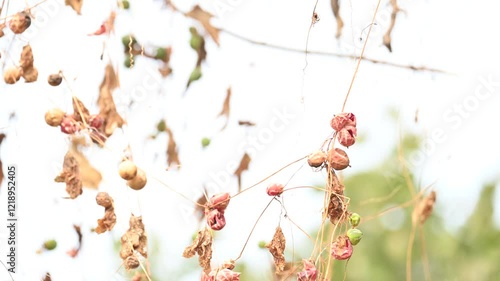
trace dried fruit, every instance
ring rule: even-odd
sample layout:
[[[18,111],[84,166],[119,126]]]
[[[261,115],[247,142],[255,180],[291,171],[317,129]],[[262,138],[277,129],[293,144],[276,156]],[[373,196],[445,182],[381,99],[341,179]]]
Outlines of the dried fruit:
[[[168,55],[167,54],[167,49],[165,48],[160,48],[156,49],[154,58],[160,60],[164,61],[166,60]]]
[[[344,236],[339,236],[332,244],[331,250],[331,254],[335,259],[340,260],[344,260],[348,259],[352,256],[353,250],[352,244],[351,243],[348,237]]]
[[[352,146],[354,144],[356,140],[355,138],[357,134],[357,130],[356,127],[350,126],[346,126],[346,127],[339,131],[338,131],[337,135],[337,139],[342,146],[348,147]]]
[[[284,185],[283,185],[279,183],[272,183],[274,184],[270,184],[267,188],[266,191],[269,196],[278,196],[282,193],[284,189]]]
[[[207,276],[204,272],[204,276],[202,276],[202,280],[209,281],[239,281],[240,279],[239,277],[241,273],[235,272],[229,269],[225,268],[223,269],[216,269],[212,270]]]
[[[37,81],[38,75],[38,69],[32,66],[31,67],[25,68],[23,70],[22,76],[25,80],[26,83],[34,82]]]
[[[284,271],[285,267],[285,261],[284,252],[286,244],[286,240],[284,236],[280,226],[279,225],[276,229],[275,233],[271,242],[267,245],[266,246],[269,250],[269,252],[273,255],[274,261],[276,268],[276,273],[278,274]]]
[[[60,125],[61,125],[62,122],[65,115],[64,111],[58,108],[55,108],[50,110],[45,113],[45,121],[49,126],[56,127]]]
[[[55,74],[51,74],[49,75],[47,80],[48,80],[49,85],[53,86],[57,86],[61,84],[63,79],[61,74],[59,73]]]
[[[138,267],[139,267],[140,263],[138,259],[135,255],[131,255],[126,258],[124,262],[124,265],[127,270],[134,269]]]
[[[123,0],[125,1],[121,1],[121,6],[122,4],[123,9],[128,10],[130,8],[130,4],[128,0]]]
[[[68,134],[73,134],[78,131],[79,131],[79,127],[75,119],[70,115],[65,115],[62,120],[60,126],[62,132]]]
[[[43,247],[44,249],[49,250],[54,250],[57,246],[57,241],[52,239],[50,240],[48,240],[44,242]]]
[[[354,227],[357,227],[359,225],[361,218],[361,216],[357,213],[352,213],[349,218],[349,220],[350,224]]]
[[[349,229],[347,232],[347,236],[349,239],[352,245],[357,245],[360,241],[363,235],[363,234],[360,229],[354,228],[353,229]]]
[[[127,185],[131,188],[135,190],[141,190],[147,183],[147,178],[145,172],[141,169],[137,169],[137,173],[135,177],[130,180],[127,181]]]
[[[129,221],[129,228],[125,234],[120,239],[122,247],[120,251],[120,256],[126,264],[128,258],[134,255],[134,249],[142,255],[142,256],[147,258],[147,237],[143,222],[142,221],[142,217],[137,217],[132,214]],[[134,264],[131,262],[132,266]]]
[[[9,28],[16,34],[20,34],[24,32],[31,24],[31,18],[27,12],[23,11],[14,15],[10,21],[9,22]]]
[[[4,79],[5,83],[10,84],[15,84],[20,78],[22,74],[22,68],[14,67],[13,68],[9,68],[4,71]]]
[[[309,166],[317,168],[323,165],[327,157],[326,153],[325,152],[321,150],[317,150],[309,155],[308,158],[307,163],[308,161]]]
[[[214,195],[210,198],[210,208],[217,209],[218,211],[223,213],[227,207],[229,203],[230,199],[230,197],[229,193],[225,192],[226,193],[221,193]]]
[[[317,279],[317,270],[313,262],[309,260],[303,259],[303,265],[304,267],[302,271],[297,274],[297,281],[316,281]]]
[[[197,253],[199,257],[199,263],[202,268],[207,272],[209,272],[211,267],[210,268],[210,263],[212,256],[212,242],[213,240],[210,232],[207,227],[199,231],[198,234],[190,246],[186,247],[183,253],[183,257],[187,258],[191,258]]]
[[[224,213],[216,209],[213,209],[208,212],[206,216],[207,223],[211,229],[218,231],[224,228],[226,224]]]
[[[351,126],[356,127],[356,118],[354,114],[352,113],[347,113],[343,112],[334,116],[330,124],[333,129],[338,132],[347,126]]]
[[[104,192],[99,192],[96,197],[96,203],[101,206],[105,207],[105,213],[103,218],[98,220],[98,225],[95,230],[97,234],[103,233],[112,229],[116,223],[116,216],[114,211],[114,207],[113,200],[108,193]]]
[[[71,199],[75,199],[77,197],[82,194],[83,190],[82,189],[82,182],[78,162],[72,152],[68,151],[64,158],[63,167],[63,171],[55,179],[56,182],[66,182],[66,191],[69,195]]]
[[[417,221],[421,224],[425,223],[425,222],[431,214],[432,214],[434,205],[436,200],[436,193],[437,192],[433,191],[429,193],[429,195],[419,201],[414,210],[412,214],[412,219],[414,222],[418,222]]]
[[[99,115],[92,115],[91,117],[90,115],[89,123],[90,127],[97,129],[100,129],[102,126],[104,122],[104,118]]]
[[[128,160],[122,161],[119,165],[119,175],[125,180],[131,180],[135,177],[136,177],[138,170],[136,165],[131,161],[127,159]]]
[[[328,160],[329,167],[335,170],[342,170],[349,166],[349,159],[346,152],[343,150],[339,148],[332,148],[328,153],[327,162]]]

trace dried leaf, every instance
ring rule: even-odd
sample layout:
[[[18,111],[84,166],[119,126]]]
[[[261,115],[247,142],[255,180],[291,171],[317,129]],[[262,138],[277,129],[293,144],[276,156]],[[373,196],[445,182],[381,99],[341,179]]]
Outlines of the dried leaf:
[[[83,4],[83,0],[65,0],[65,4],[68,6],[69,6],[79,15],[81,15],[81,9]]]
[[[342,219],[346,219],[347,217],[345,214],[346,210],[346,206],[344,200],[344,191],[345,187],[341,183],[333,169],[328,173],[328,187],[330,192],[331,192],[329,200],[329,206],[328,204],[327,214],[332,224],[336,224]]]
[[[249,164],[251,160],[250,156],[246,153],[245,153],[242,158],[238,167],[234,173],[238,178],[238,191],[241,191],[241,178],[243,171],[248,170]]]
[[[67,253],[70,257],[74,258],[78,255],[80,248],[81,250],[82,242],[82,238],[83,236],[81,231],[81,227],[77,225],[73,225],[73,226],[78,238],[78,245],[74,248],[68,251]]]
[[[211,25],[210,20],[210,19],[214,16],[209,13],[205,11],[198,5],[196,5],[191,11],[186,14],[187,16],[199,21],[203,26],[218,46],[219,44],[219,29]]]
[[[332,10],[336,20],[337,24],[336,38],[339,38],[341,35],[344,24],[342,19],[340,15],[340,11],[339,0],[331,0],[331,4]]]
[[[97,221],[98,225],[94,231],[99,234],[112,230],[112,229],[116,223],[116,216],[114,210],[114,201],[108,193],[104,192],[99,192],[96,197],[96,201],[98,205],[105,207],[105,212],[104,217]]]
[[[174,164],[179,167],[181,166],[180,160],[178,154],[177,146],[174,138],[173,133],[170,128],[166,125],[165,130],[168,135],[167,156],[167,163],[168,167],[172,167]]]
[[[69,195],[71,199],[75,199],[77,197],[82,194],[82,183],[79,170],[78,163],[72,152],[68,151],[64,158],[63,167],[63,171],[55,179],[56,182],[66,182],[66,190]]]
[[[73,112],[74,120],[75,120],[79,122],[83,122],[84,119],[86,123],[88,123],[90,119],[90,114],[88,110],[83,103],[77,97],[73,96],[73,108],[74,114]]]
[[[256,124],[254,122],[245,120],[239,120],[238,123],[238,125],[243,126],[255,126]]]
[[[427,196],[419,201],[413,212],[412,217],[413,221],[422,224],[424,224],[431,214],[432,214],[434,205],[436,200],[436,193],[437,192],[433,191]]]
[[[199,257],[199,263],[206,273],[210,272],[211,268],[210,263],[212,256],[212,236],[208,228],[203,228],[205,229],[199,231],[197,236],[194,240],[190,246],[186,247],[183,253],[183,258],[191,258],[197,253]]]
[[[227,90],[227,92],[223,105],[222,109],[218,116],[224,116],[226,117],[226,121],[224,125],[221,129],[222,130],[223,130],[227,127],[229,119],[230,109],[230,101],[232,92],[230,86]]]
[[[115,88],[119,87],[119,81],[117,76],[111,64],[107,64],[105,71],[105,76],[100,86],[99,97],[97,102],[100,109],[99,115],[103,117],[104,120],[103,125],[100,129],[100,132],[104,134],[107,137],[111,136],[116,128],[121,128],[124,123],[124,121],[118,113],[113,99],[112,92]]]
[[[51,276],[52,275],[48,272],[47,272],[44,277],[42,281],[52,281]]]
[[[273,237],[273,238],[270,243],[265,246],[269,249],[269,252],[273,255],[274,261],[276,268],[276,274],[278,274],[284,271],[285,269],[285,261],[284,252],[286,244],[286,240],[284,236],[280,226],[278,226]]]
[[[125,234],[121,238],[122,248],[120,252],[120,257],[124,260],[125,266],[127,270],[138,266],[138,259],[134,254],[134,250],[138,251],[142,256],[147,258],[147,236],[141,216],[137,217],[132,214],[129,221],[129,228]]]
[[[97,189],[102,179],[102,175],[98,170],[93,167],[85,156],[78,148],[86,143],[83,137],[79,138],[75,136],[72,140],[72,146],[70,150],[78,163],[80,173],[83,186],[90,188]]]

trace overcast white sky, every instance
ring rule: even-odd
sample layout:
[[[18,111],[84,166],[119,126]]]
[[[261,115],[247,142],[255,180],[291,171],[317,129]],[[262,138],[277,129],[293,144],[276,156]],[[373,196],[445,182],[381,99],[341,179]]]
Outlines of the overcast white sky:
[[[290,119],[284,130],[261,142],[249,170],[243,177],[243,185],[247,186],[316,148],[330,132],[329,119],[340,110],[355,66],[355,61],[333,57],[309,55],[306,71],[304,54],[286,52],[250,44],[221,32],[220,48],[207,38],[208,59],[203,66],[203,78],[193,84],[184,99],[182,93],[196,59],[189,45],[189,26],[199,24],[163,8],[162,1],[131,1],[132,10],[117,12],[116,35],[109,37],[88,37],[110,13],[115,1],[85,0],[81,17],[60,1],[49,0],[33,11],[37,18],[26,34],[12,39],[11,33],[0,39],[1,61],[8,66],[18,59],[21,47],[29,41],[33,48],[36,66],[39,70],[39,84],[0,85],[0,131],[9,135],[1,146],[0,155],[4,165],[15,163],[19,168],[19,275],[15,280],[36,280],[48,270],[55,280],[124,280],[124,270],[116,271],[120,261],[112,250],[112,242],[128,228],[128,213],[142,214],[152,237],[163,242],[160,249],[165,271],[175,272],[182,263],[182,250],[198,226],[187,219],[191,205],[155,181],[153,176],[161,179],[180,192],[194,198],[200,195],[202,186],[213,181],[211,174],[223,181],[227,164],[239,161],[243,153],[240,147],[253,135],[263,135],[278,112],[288,111]],[[387,114],[389,108],[396,108],[401,115],[402,127],[422,134],[430,146],[435,143],[432,133],[439,130],[444,140],[426,152],[426,162],[416,166],[424,186],[436,181],[439,214],[446,217],[451,231],[460,226],[472,210],[483,183],[498,181],[500,158],[499,140],[494,121],[500,119],[500,71],[498,66],[500,43],[496,36],[500,3],[494,0],[466,1],[398,1],[402,9],[393,32],[393,54],[382,45],[381,37],[388,25],[389,4],[383,0],[365,56],[386,61],[441,69],[451,74],[419,72],[363,62],[346,109],[355,113],[358,119],[358,131],[367,141],[349,149],[352,168],[344,172],[346,176],[371,167],[386,155],[397,140],[397,127]],[[130,97],[148,81],[160,81],[148,89],[148,98],[138,98],[132,108],[123,107],[124,101],[115,100],[128,124],[124,131],[118,131],[108,142],[109,150],[90,149],[85,153],[105,177],[100,188],[115,197],[119,219],[112,234],[94,235],[87,231],[104,212],[94,205],[95,191],[86,190],[76,202],[61,199],[65,194],[63,185],[53,182],[68,146],[68,139],[56,129],[48,127],[43,120],[44,112],[53,107],[72,110],[68,86],[53,88],[44,83],[47,75],[62,69],[70,81],[71,90],[94,112],[98,110],[95,103],[108,56],[119,69],[121,85],[115,96]],[[256,0],[205,0],[202,5],[220,16],[213,22],[225,29],[259,41],[303,49],[314,1]],[[318,1],[319,22],[312,28],[309,44],[311,50],[351,54],[359,54],[361,30],[370,23],[376,1],[341,1],[341,11],[345,23],[342,38],[335,40],[335,21],[330,9],[330,0]],[[215,264],[237,256],[240,249],[228,244],[229,238],[244,240],[237,232],[247,233],[268,199],[261,196],[265,186],[233,200],[227,215],[228,225],[220,234],[214,258]],[[124,69],[121,36],[132,32],[146,47],[171,45],[173,76],[162,80],[156,70],[157,62],[139,58],[134,70]],[[148,172],[148,187],[140,193],[129,190],[117,175],[117,165],[122,149],[131,144],[135,162]],[[166,135],[148,141],[159,118],[166,118],[180,146],[182,170],[165,172]],[[269,238],[279,218],[279,207],[273,206],[254,235],[256,241]],[[81,224],[86,231],[83,249],[77,259],[59,258],[76,243],[72,223]],[[224,120],[217,119],[228,86],[232,86],[231,119],[225,131],[219,132]],[[287,210],[306,229],[319,221],[302,219],[319,216],[319,209]],[[296,176],[291,184],[301,185],[322,182],[323,173],[312,174],[306,166]],[[55,238],[59,243],[57,251],[40,256],[34,253],[45,239]],[[286,197],[286,205],[299,204],[308,192],[299,191]],[[261,253],[250,248],[243,258],[267,260]],[[244,129],[236,124],[241,118],[257,123],[256,128]],[[213,138],[210,147],[202,151],[199,140],[205,136]],[[299,165],[273,179],[286,182]],[[22,1],[11,1],[9,14],[24,7]],[[196,1],[174,1],[187,12]],[[233,177],[223,188],[234,194],[236,181]],[[216,5],[233,5],[226,13],[213,10]],[[99,60],[104,40],[109,48],[104,61]],[[2,187],[0,210],[6,210],[5,192]],[[413,115],[419,109],[419,124],[413,124]],[[184,280],[197,280],[197,273]],[[10,112],[16,112],[16,117],[9,121]],[[487,89],[481,81],[492,81]],[[466,108],[462,116],[458,113],[462,105]],[[482,100],[474,98],[475,93],[482,94]],[[295,234],[298,243],[305,238]]]

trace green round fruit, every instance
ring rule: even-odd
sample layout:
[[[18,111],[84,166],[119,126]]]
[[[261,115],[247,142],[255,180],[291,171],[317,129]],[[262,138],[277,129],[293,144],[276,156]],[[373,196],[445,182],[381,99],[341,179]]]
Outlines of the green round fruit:
[[[131,43],[132,47],[133,45],[138,43],[134,36],[130,35],[126,35],[122,37],[122,43],[127,51],[128,49],[131,41],[132,41],[132,45]]]
[[[262,249],[265,249],[267,244],[265,241],[259,241],[258,243],[258,247]]]
[[[126,56],[124,63],[124,65],[126,68],[130,68],[132,67],[131,60],[129,56]]]
[[[205,137],[203,139],[202,137],[201,143],[203,148],[204,148],[210,145],[211,141],[209,138]]]
[[[353,229],[349,229],[347,232],[347,236],[349,239],[352,245],[357,245],[360,241],[363,235],[363,234],[359,229],[355,228]]]
[[[125,1],[121,1],[123,9],[128,10],[130,8],[130,4],[128,0],[123,0]]]
[[[50,240],[45,241],[43,245],[44,249],[49,250],[54,250],[57,246],[57,241],[52,239]]]
[[[359,225],[361,218],[361,216],[360,215],[356,213],[352,213],[349,219],[350,223],[353,227],[357,227]]]
[[[165,48],[157,48],[155,54],[155,58],[159,60],[166,60],[167,56],[167,52]]]
[[[159,121],[157,125],[157,130],[158,132],[162,132],[166,131],[166,124],[165,119],[164,121],[163,119]]]

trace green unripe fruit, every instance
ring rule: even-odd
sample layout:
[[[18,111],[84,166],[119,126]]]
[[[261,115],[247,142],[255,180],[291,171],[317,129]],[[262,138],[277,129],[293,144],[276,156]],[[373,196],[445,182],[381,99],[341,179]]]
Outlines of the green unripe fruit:
[[[202,137],[201,143],[203,148],[208,147],[206,146],[210,145],[211,141],[209,138],[205,137],[203,139]]]
[[[123,9],[128,10],[130,8],[130,4],[128,0],[125,0],[121,2],[122,4]]]
[[[167,56],[167,53],[165,48],[158,48],[157,50],[156,48],[155,58],[159,60],[166,60]]]
[[[127,51],[128,51],[130,42],[133,42],[131,43],[132,47],[133,45],[138,43],[134,36],[128,35],[126,35],[122,37],[122,43],[124,46]]]
[[[350,223],[353,227],[357,227],[359,225],[361,218],[361,216],[360,215],[356,213],[352,213],[349,219]]]
[[[49,240],[45,241],[43,245],[44,249],[49,250],[54,250],[57,246],[57,241],[52,239],[53,240]]]
[[[350,229],[347,231],[347,235],[352,245],[357,245],[360,241],[363,235],[363,234],[359,229],[355,228],[354,229]]]
[[[267,243],[264,241],[259,241],[258,246],[259,248],[264,249],[266,248]]]
[[[131,65],[131,60],[129,56],[126,56],[124,63],[124,66],[127,68],[131,68],[132,64]]]
[[[162,132],[166,131],[166,124],[164,120],[163,119],[159,121],[157,125],[157,130],[158,132]]]

